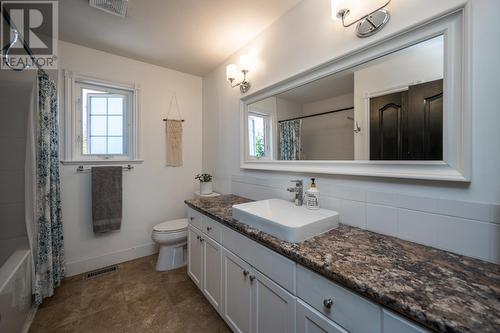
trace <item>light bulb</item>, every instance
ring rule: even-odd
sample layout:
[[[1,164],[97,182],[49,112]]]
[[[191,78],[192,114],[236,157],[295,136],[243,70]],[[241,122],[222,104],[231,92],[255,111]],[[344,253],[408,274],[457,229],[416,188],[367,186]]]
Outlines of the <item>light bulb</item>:
[[[252,66],[252,57],[249,55],[242,55],[239,60],[239,63],[240,69],[242,72],[244,71],[248,72]]]
[[[226,68],[226,77],[227,81],[230,81],[235,80],[238,74],[238,69],[236,64],[229,64]]]

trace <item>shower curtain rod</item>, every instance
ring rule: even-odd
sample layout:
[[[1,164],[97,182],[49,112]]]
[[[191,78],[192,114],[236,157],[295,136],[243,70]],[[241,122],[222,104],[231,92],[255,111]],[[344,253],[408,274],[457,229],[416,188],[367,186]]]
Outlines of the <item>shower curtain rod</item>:
[[[298,117],[282,120],[278,121],[278,123],[295,120],[304,119],[306,118],[319,116],[328,114],[333,113],[354,109],[354,107],[350,107],[346,108],[328,111],[316,114],[309,115]]]
[[[32,62],[37,68],[45,73],[45,72],[38,63],[35,58],[31,49],[24,39],[24,38],[21,34],[18,29],[12,21],[8,13],[4,10],[2,5],[1,9],[0,10],[4,19],[10,27],[19,37],[18,37],[22,44],[24,49],[26,52],[30,57],[32,61]],[[7,63],[8,50],[14,45],[9,42],[6,46],[1,49],[5,52],[2,56]],[[24,67],[21,71],[27,68],[28,67]],[[7,65],[10,67],[8,64]]]

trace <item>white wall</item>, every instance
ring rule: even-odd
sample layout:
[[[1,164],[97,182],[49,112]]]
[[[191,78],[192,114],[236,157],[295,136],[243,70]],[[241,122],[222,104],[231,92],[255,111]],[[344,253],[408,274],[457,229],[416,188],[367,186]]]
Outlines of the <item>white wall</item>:
[[[369,111],[369,96],[382,95],[395,89],[402,90],[401,87],[407,87],[413,84],[427,82],[444,78],[443,75],[444,61],[443,63],[444,50],[443,37],[437,37],[433,39],[386,56],[366,65],[362,69],[354,71],[354,97],[355,117],[360,126],[363,130],[355,135],[355,156],[357,160],[369,160],[369,119],[368,115]]]
[[[332,198],[341,203],[343,222],[365,227],[372,226],[381,232],[387,232],[381,227],[388,224],[401,237],[500,263],[500,155],[498,151],[500,114],[497,99],[500,69],[498,58],[500,46],[495,37],[500,34],[500,23],[496,18],[500,5],[498,0],[470,0],[472,32],[472,118],[473,144],[472,180],[471,184],[342,176],[319,176],[317,182],[321,190],[332,193]],[[456,7],[465,2],[460,0],[418,0],[394,1],[390,3],[391,21],[382,31],[370,38],[360,39],[355,36],[353,27],[346,29],[341,27],[340,22],[331,20],[329,0],[305,0],[278,20],[249,44],[203,78],[203,151],[203,165],[205,170],[214,173],[216,190],[227,193],[234,192],[257,198],[268,196],[288,196],[284,190],[290,178],[311,176],[271,172],[246,171],[239,168],[239,102],[240,90],[230,88],[225,79],[225,65],[236,62],[240,54],[253,53],[257,58],[257,66],[249,74],[253,92],[353,50],[385,38],[390,35]],[[435,206],[438,198],[448,200],[442,210]],[[436,216],[449,216],[452,212],[459,217],[438,220]],[[440,228],[443,239],[436,240],[436,228]],[[406,205],[397,200],[404,194],[408,200]],[[375,211],[367,205],[378,205],[382,207]]]
[[[20,239],[26,240],[25,207],[25,191],[24,187],[26,135],[27,131],[27,117],[30,105],[31,92],[34,81],[22,82],[15,76],[11,74],[12,81],[4,81],[5,76],[0,76],[0,154],[1,158],[0,167],[0,242],[12,241],[16,243]]]
[[[354,123],[346,117],[354,117],[354,110],[348,110],[323,116],[313,117],[304,119],[302,128],[303,134],[303,149],[306,160],[350,160],[354,159],[354,133],[353,131]],[[303,115],[319,114],[319,113],[351,107],[353,106],[353,94],[347,94],[309,103],[303,105]]]
[[[152,226],[160,222],[185,216],[184,200],[191,197],[198,185],[193,178],[202,168],[202,79],[198,77],[60,41],[59,60],[60,68],[107,80],[126,83],[139,83],[142,90],[141,114],[142,134],[141,142],[143,163],[135,166],[134,170],[124,172],[123,183],[123,213],[122,226],[120,231],[97,236],[92,232],[90,173],[75,173],[76,166],[65,165],[61,167],[62,207],[64,226],[65,248],[68,276],[118,262],[149,254],[155,251],[151,237]],[[162,120],[166,115],[171,96],[176,91],[181,113],[184,119],[183,151],[184,165],[178,168],[165,167],[165,126]],[[63,106],[61,97],[59,105]],[[61,114],[65,110],[61,106]]]
[[[302,106],[301,104],[282,98],[278,97],[276,98],[277,106],[277,121],[289,119],[302,116]]]

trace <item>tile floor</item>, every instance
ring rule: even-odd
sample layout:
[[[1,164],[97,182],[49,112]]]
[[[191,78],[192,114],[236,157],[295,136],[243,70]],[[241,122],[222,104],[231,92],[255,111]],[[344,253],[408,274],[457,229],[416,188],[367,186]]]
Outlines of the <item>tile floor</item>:
[[[84,280],[82,275],[66,279],[51,298],[46,299],[39,309],[30,328],[30,332],[56,333],[61,332],[91,333],[138,332],[201,332],[230,333],[231,331],[187,275],[185,267],[168,272],[155,272],[154,267],[156,256],[149,256],[121,264],[118,271],[88,280]]]

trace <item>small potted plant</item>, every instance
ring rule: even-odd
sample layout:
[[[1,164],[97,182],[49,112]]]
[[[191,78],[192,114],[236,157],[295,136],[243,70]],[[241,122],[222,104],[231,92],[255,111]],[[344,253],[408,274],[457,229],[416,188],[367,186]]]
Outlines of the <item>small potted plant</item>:
[[[197,174],[195,178],[196,179],[200,181],[200,194],[203,195],[207,195],[212,194],[213,191],[212,186],[212,175],[211,175],[207,173],[203,173],[201,174]]]

